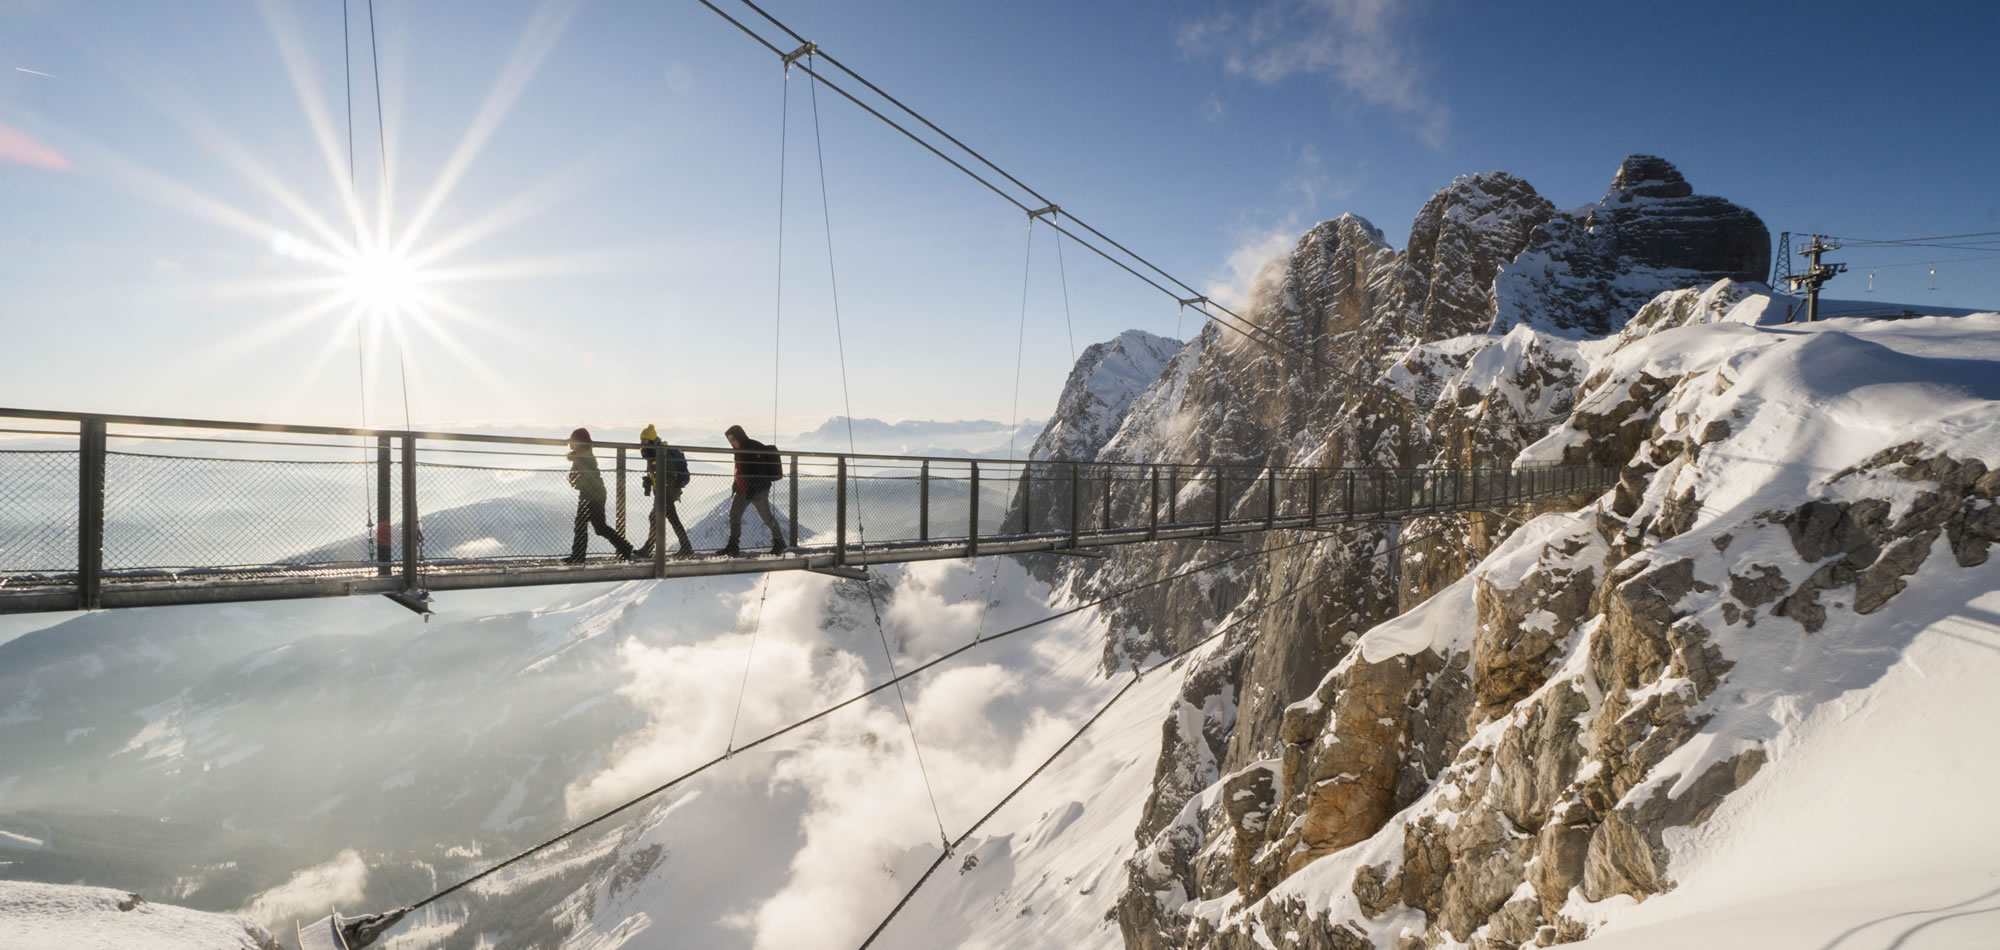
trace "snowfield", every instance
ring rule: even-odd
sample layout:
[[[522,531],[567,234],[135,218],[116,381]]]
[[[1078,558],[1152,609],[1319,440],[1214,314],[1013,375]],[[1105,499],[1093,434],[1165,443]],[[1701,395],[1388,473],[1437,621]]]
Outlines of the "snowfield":
[[[13,950],[270,950],[278,946],[263,929],[247,920],[148,902],[128,893],[104,888],[56,885],[0,880],[0,946]]]

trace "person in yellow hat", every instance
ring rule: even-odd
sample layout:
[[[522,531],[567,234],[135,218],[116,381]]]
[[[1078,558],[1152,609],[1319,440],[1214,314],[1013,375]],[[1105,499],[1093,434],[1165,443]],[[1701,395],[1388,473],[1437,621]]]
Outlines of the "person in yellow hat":
[[[672,528],[680,547],[671,555],[677,557],[691,556],[693,545],[677,513],[676,504],[691,477],[684,453],[661,440],[654,425],[648,423],[640,433],[641,455],[646,461],[646,472],[642,479],[642,488],[647,496],[659,491],[665,521]],[[642,559],[651,557],[653,546],[658,539],[649,534],[648,540],[638,548],[635,557]]]

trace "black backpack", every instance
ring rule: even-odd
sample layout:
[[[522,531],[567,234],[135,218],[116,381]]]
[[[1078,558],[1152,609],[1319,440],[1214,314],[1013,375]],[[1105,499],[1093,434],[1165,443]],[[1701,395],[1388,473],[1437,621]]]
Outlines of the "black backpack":
[[[776,483],[784,478],[783,460],[775,445],[766,445],[764,451],[759,452],[754,471],[754,477],[767,484]]]

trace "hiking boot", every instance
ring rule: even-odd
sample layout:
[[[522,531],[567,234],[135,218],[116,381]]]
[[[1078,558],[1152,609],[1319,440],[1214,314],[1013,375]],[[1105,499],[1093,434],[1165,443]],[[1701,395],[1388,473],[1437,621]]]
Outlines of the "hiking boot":
[[[785,554],[787,550],[786,545],[781,541],[774,541],[770,553],[774,556],[781,556]]]
[[[737,544],[732,542],[717,552],[719,556],[732,558],[739,557],[741,553]]]
[[[577,554],[568,556],[562,559],[562,563],[566,564],[579,565],[584,563],[585,559],[584,555]]]

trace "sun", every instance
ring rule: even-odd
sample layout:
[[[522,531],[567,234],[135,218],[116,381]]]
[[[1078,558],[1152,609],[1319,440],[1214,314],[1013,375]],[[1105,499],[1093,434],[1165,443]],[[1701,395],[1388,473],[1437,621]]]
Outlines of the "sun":
[[[419,304],[421,276],[417,267],[411,260],[389,248],[372,248],[351,254],[339,260],[337,266],[342,292],[366,313],[379,316],[398,317],[415,309]]]

